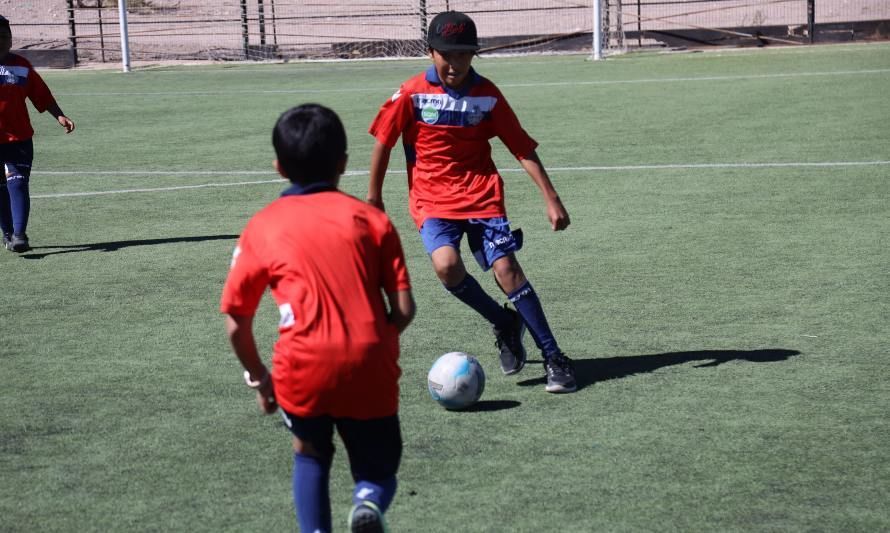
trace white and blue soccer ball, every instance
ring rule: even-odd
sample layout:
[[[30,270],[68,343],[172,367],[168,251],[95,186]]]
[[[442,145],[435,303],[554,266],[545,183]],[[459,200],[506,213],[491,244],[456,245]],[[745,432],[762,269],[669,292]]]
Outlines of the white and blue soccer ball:
[[[485,383],[485,376],[483,368],[476,358],[464,352],[449,352],[439,357],[433,365],[428,374],[428,389],[432,398],[445,408],[451,410],[458,410],[466,408],[478,401],[484,391]]]

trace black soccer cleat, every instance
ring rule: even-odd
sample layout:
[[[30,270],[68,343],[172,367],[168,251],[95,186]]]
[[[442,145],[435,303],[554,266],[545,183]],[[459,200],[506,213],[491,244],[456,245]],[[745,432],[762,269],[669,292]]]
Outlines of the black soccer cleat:
[[[353,507],[349,517],[349,525],[351,533],[386,533],[388,530],[383,514],[375,504],[371,502],[366,501]]]
[[[544,363],[547,381],[545,391],[553,393],[567,393],[576,391],[577,387],[574,368],[571,360],[561,352],[557,353],[545,358]]]
[[[17,253],[22,253],[30,250],[27,234],[23,233],[21,234],[13,234],[7,244],[5,236],[4,239],[4,243],[7,249]]]
[[[502,372],[506,375],[510,375],[515,374],[522,370],[526,362],[527,355],[522,340],[526,327],[519,313],[509,308],[505,304],[504,308],[511,316],[511,321],[509,326],[503,329],[493,328],[493,331],[496,337],[496,345],[499,349],[499,355]]]

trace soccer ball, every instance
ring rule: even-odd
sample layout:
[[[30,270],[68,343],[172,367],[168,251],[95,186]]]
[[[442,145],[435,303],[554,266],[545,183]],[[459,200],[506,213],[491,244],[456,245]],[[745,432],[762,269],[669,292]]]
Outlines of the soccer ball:
[[[482,366],[476,358],[463,352],[451,352],[443,355],[436,360],[428,374],[428,389],[432,398],[445,408],[451,410],[458,410],[466,408],[478,401],[484,391],[485,381],[485,376]]]

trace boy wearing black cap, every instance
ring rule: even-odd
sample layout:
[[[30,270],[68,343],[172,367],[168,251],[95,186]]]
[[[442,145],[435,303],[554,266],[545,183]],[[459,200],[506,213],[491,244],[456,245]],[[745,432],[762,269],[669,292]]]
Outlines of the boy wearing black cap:
[[[19,253],[30,249],[26,232],[30,209],[29,179],[33,157],[32,128],[25,100],[30,99],[35,108],[40,112],[48,111],[69,134],[75,129],[74,124],[61,110],[49,89],[28,60],[10,52],[12,36],[8,20],[0,15],[0,157],[4,170],[0,183],[0,226],[4,248]]]
[[[562,353],[551,330],[539,300],[514,254],[522,245],[521,231],[511,231],[506,215],[503,181],[492,160],[489,139],[496,136],[501,139],[539,188],[545,200],[547,215],[554,232],[564,230],[571,220],[536,153],[537,142],[525,132],[503,95],[492,82],[476,73],[470,65],[479,47],[475,23],[465,14],[449,10],[434,17],[428,30],[428,47],[433,66],[405,82],[382,107],[368,130],[376,139],[371,158],[368,202],[383,209],[382,186],[393,146],[401,135],[407,160],[410,213],[419,231],[436,273],[446,289],[492,324],[500,354],[501,369],[507,376],[521,371],[527,358],[521,339],[527,326],[544,359],[548,392],[561,393],[577,390],[572,362]],[[475,259],[484,271],[493,270],[495,279],[517,311],[499,305],[466,270],[460,254],[460,242],[464,234]]]

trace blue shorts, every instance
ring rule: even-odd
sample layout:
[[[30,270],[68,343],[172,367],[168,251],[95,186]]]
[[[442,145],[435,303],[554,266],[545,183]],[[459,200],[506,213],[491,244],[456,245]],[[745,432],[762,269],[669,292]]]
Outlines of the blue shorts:
[[[351,473],[354,481],[365,480],[383,480],[394,476],[398,472],[403,446],[398,415],[366,420],[361,420],[326,416],[314,417],[299,417],[281,409],[285,423],[292,433],[302,441],[311,443],[316,450],[326,458],[332,458],[334,454],[333,432],[335,428],[340,436],[348,455]]]
[[[508,220],[504,217],[495,218],[456,220],[449,219],[431,218],[425,220],[420,230],[421,237],[428,254],[443,246],[450,246],[459,251],[462,237],[466,233],[469,247],[475,259],[483,271],[487,271],[497,259],[507,256],[521,249],[523,240],[521,230],[511,231]]]

